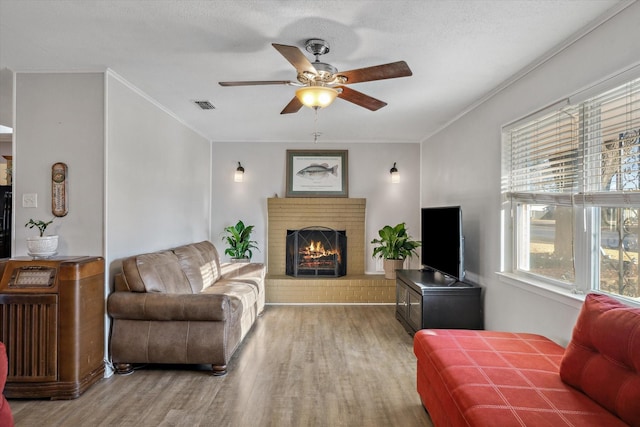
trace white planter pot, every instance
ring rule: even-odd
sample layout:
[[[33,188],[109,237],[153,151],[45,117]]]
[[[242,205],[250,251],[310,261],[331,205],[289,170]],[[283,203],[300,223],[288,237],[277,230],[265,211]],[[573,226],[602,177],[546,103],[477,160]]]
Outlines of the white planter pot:
[[[41,258],[51,257],[57,253],[58,239],[58,235],[54,236],[47,236],[39,237],[41,236],[29,237],[27,238],[27,242],[28,254],[31,256]]]

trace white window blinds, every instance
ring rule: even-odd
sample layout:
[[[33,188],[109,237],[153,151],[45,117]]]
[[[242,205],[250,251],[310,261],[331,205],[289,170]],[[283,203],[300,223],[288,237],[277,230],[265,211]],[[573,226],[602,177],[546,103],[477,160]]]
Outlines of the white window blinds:
[[[553,200],[559,204],[582,203],[620,203],[626,204],[640,202],[640,78],[573,106],[568,106],[525,124],[508,130],[505,160],[509,162],[507,190],[510,195],[522,200],[546,202]],[[579,196],[572,200],[573,194]]]
[[[585,151],[584,156],[585,160],[584,171],[585,193],[594,195],[600,192],[615,193],[640,191],[640,78],[586,101],[582,104],[580,138],[584,143]]]
[[[509,193],[573,193],[577,191],[579,180],[579,149],[577,128],[578,120],[578,115],[574,107],[568,107],[509,131],[508,137],[510,169],[508,189]]]

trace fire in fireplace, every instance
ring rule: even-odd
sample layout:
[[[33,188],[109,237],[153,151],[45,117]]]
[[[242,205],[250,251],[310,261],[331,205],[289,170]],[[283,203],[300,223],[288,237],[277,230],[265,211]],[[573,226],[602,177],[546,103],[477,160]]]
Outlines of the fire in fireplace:
[[[346,261],[347,257],[346,232],[318,226],[316,227],[309,227],[297,230],[287,230],[286,245],[286,274],[290,276],[319,276],[338,277],[346,275]]]

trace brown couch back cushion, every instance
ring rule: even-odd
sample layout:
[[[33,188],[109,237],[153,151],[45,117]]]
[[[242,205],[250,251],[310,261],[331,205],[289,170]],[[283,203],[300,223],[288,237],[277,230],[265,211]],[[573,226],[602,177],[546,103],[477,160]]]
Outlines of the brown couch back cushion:
[[[574,328],[572,339],[565,352],[560,367],[560,376],[564,382],[582,391],[594,400],[627,423],[633,426],[640,426],[640,309],[631,307],[604,295],[588,294]]]
[[[214,284],[220,277],[220,270],[217,251],[212,243],[207,241],[182,246],[174,249],[173,250],[190,284],[193,293],[198,293]]]
[[[130,289],[135,292],[189,293],[193,293],[191,285],[186,275],[183,271],[178,257],[171,251],[161,251],[152,253],[139,255],[125,259],[123,262],[123,271]]]
[[[210,261],[212,270],[212,282],[214,283],[221,278],[221,269],[219,259],[219,255],[215,246],[209,241],[203,241],[192,245],[203,255],[204,259]]]

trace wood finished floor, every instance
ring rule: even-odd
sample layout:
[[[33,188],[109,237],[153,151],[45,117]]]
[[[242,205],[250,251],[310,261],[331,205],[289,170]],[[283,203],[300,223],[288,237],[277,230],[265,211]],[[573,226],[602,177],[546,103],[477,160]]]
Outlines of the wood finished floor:
[[[10,403],[17,427],[46,426],[132,426],[241,426],[404,426],[433,426],[416,392],[416,364],[412,349],[412,339],[395,318],[393,306],[267,306],[264,314],[256,323],[231,361],[228,374],[223,377],[212,377],[205,366],[147,366],[128,376],[113,376],[98,382],[77,399],[68,401],[26,400],[10,399]]]

